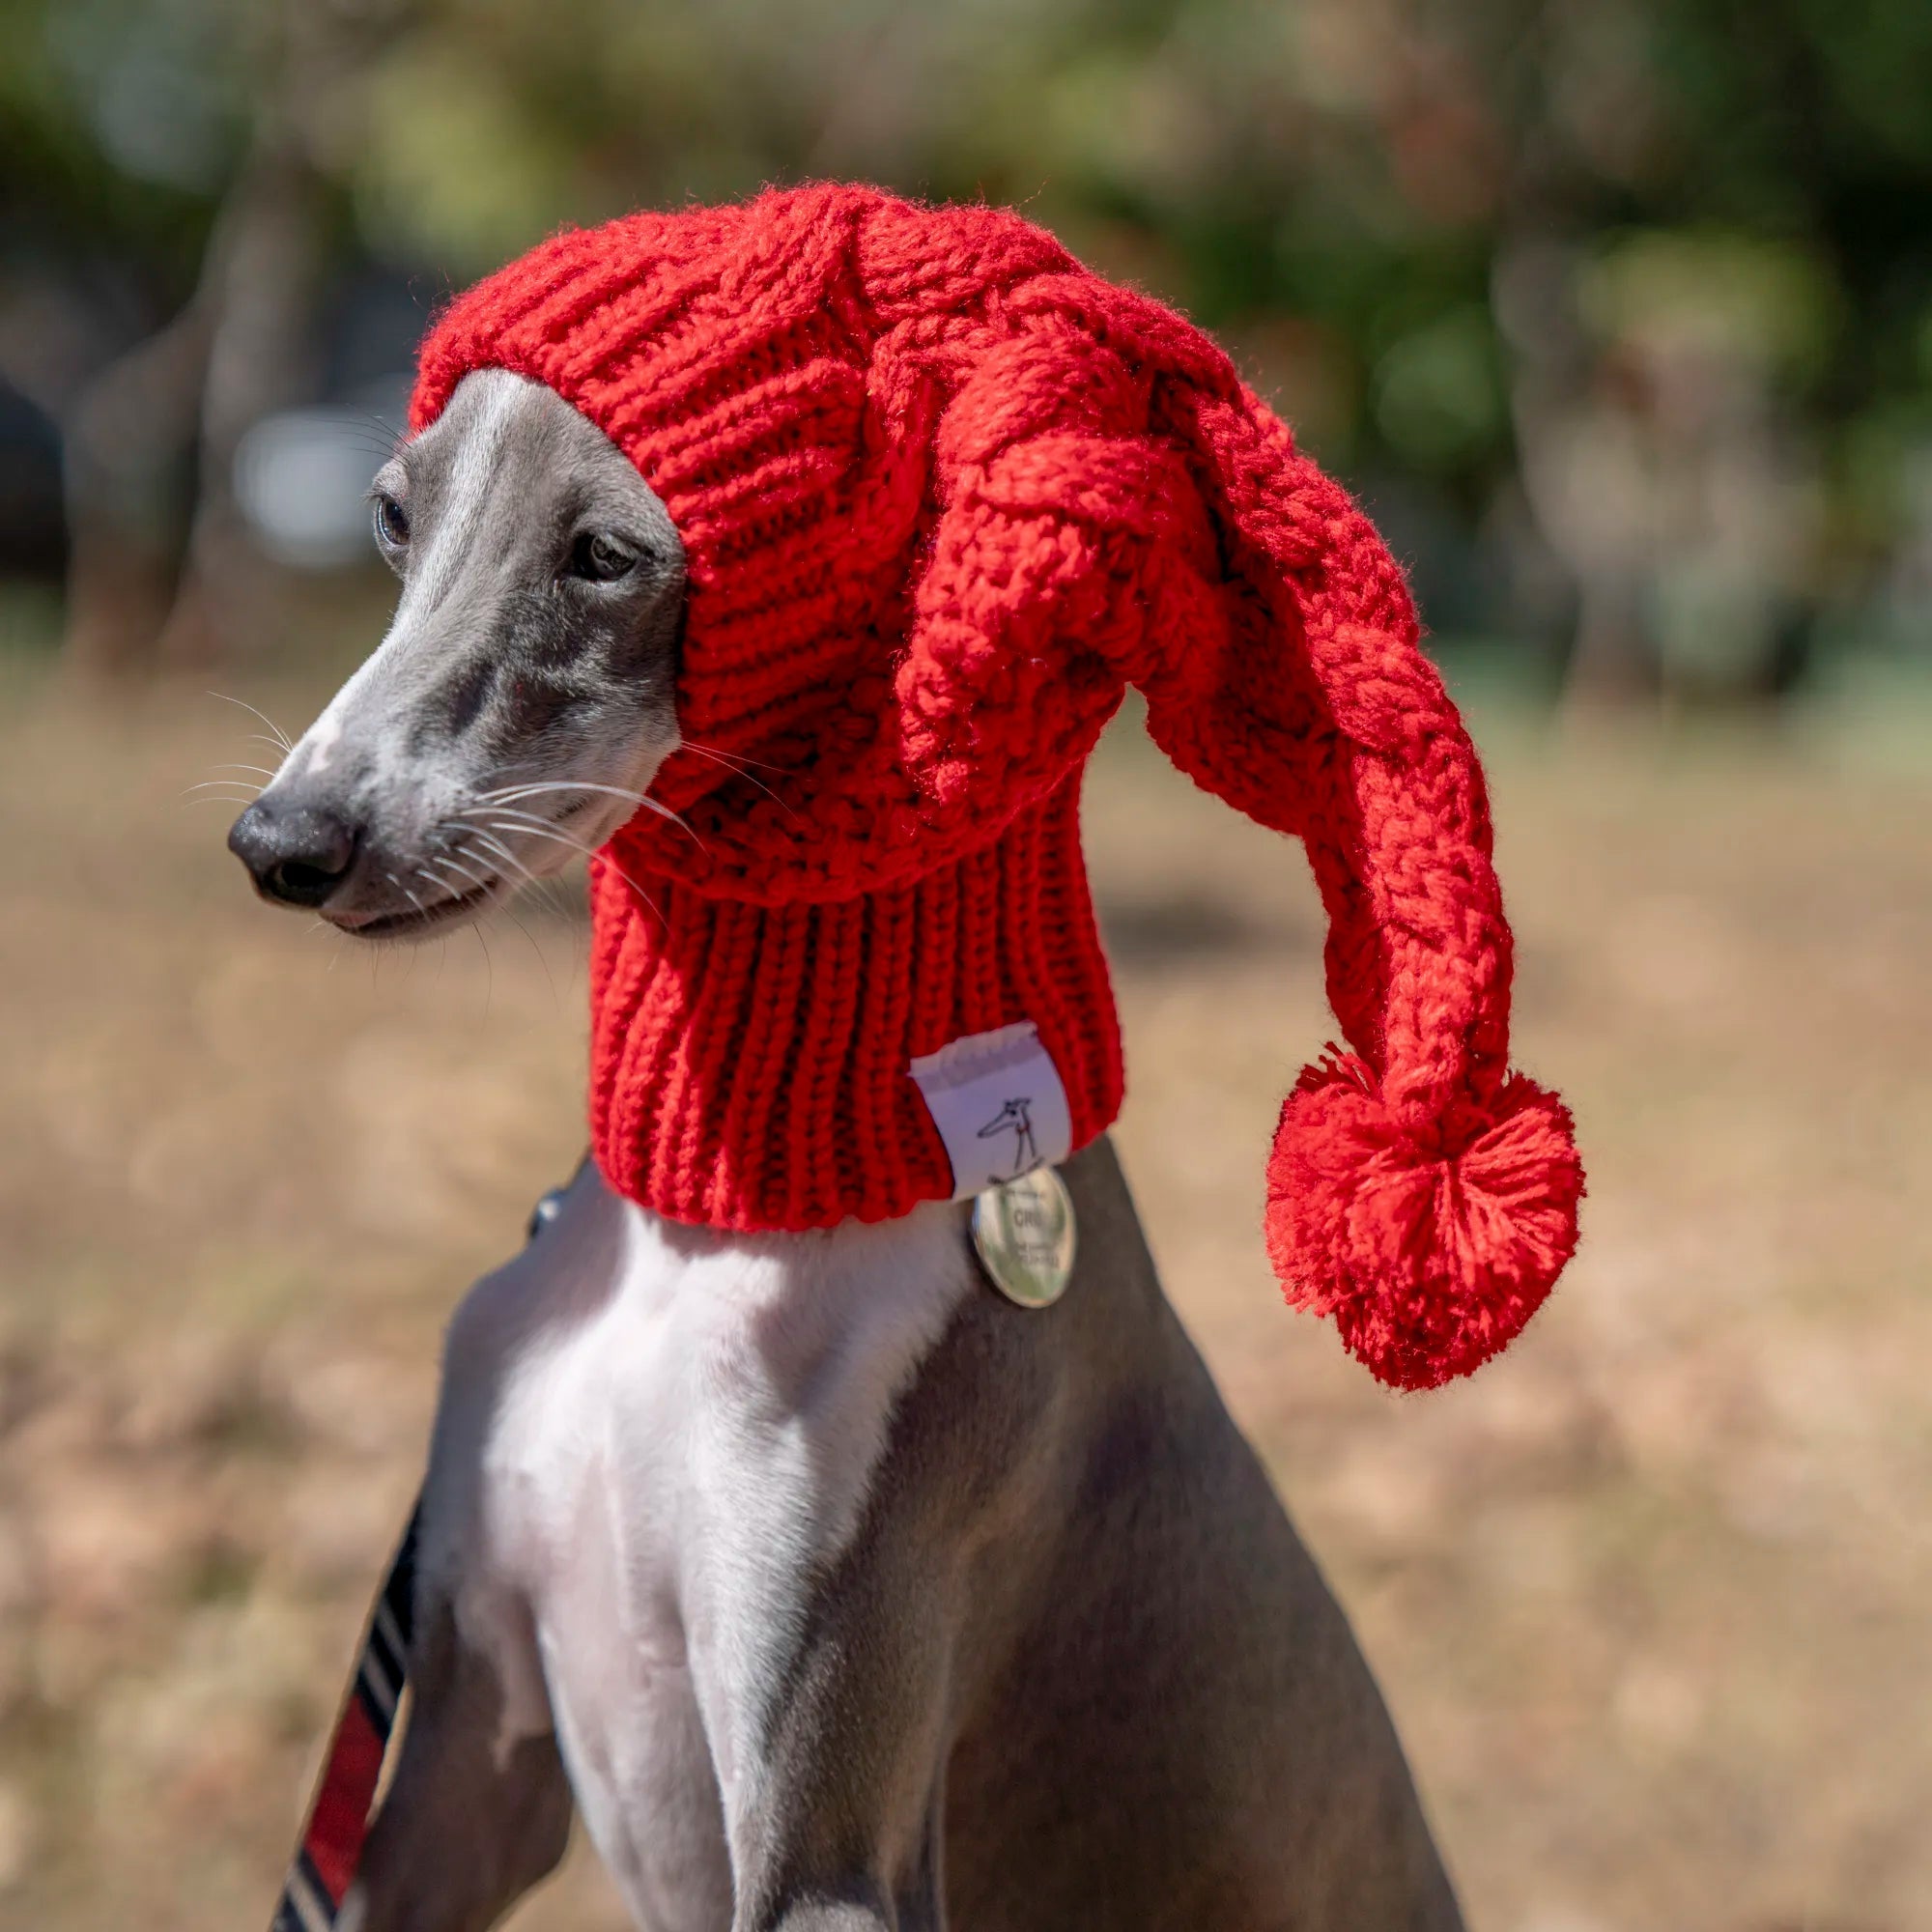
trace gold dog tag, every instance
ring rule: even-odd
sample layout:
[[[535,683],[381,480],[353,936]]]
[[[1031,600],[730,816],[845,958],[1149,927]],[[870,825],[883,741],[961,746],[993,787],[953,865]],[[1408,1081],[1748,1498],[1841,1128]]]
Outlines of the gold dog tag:
[[[971,1219],[972,1243],[989,1279],[1008,1299],[1024,1308],[1047,1308],[1059,1299],[1067,1286],[1075,1257],[1076,1234],[1073,1205],[1065,1184],[1052,1167],[1043,1165],[1016,1179],[989,1186],[975,1197]]]

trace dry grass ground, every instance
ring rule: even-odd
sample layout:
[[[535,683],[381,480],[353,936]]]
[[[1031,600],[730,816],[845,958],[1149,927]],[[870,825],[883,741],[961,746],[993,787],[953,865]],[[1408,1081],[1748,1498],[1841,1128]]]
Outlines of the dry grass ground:
[[[1592,1173],[1585,1253],[1520,1348],[1474,1382],[1427,1400],[1387,1399],[1273,1292],[1257,1232],[1264,1147],[1283,1085],[1324,1037],[1316,904],[1298,855],[1187,789],[1130,733],[1109,746],[1090,789],[1093,864],[1117,956],[1133,1093],[1120,1137],[1170,1290],[1353,1615],[1403,1727],[1476,1924],[1492,1932],[1923,1932],[1932,1927],[1932,1044],[1924,964],[1932,954],[1932,785],[1862,776],[1794,746],[1540,748],[1503,732],[1492,751],[1506,877],[1522,943],[1519,1050],[1574,1101]],[[62,703],[18,675],[0,694],[0,1924],[54,1932],[135,1922],[153,1932],[262,1923],[367,1596],[419,1473],[440,1323],[466,1282],[517,1242],[527,1203],[578,1155],[582,940],[556,912],[381,965],[254,905],[220,844],[226,809],[179,799],[218,759],[263,762],[244,713],[189,693],[106,715]],[[613,1929],[619,1918],[582,1848],[519,1925]],[[318,692],[250,681],[245,695],[298,724]]]

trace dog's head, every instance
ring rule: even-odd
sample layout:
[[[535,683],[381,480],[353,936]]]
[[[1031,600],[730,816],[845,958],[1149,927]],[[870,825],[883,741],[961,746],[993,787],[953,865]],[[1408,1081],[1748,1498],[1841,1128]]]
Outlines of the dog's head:
[[[498,370],[466,377],[437,421],[384,467],[371,490],[377,542],[404,587],[384,641],[349,680],[231,830],[229,841],[265,899],[309,910],[361,938],[414,938],[446,927],[594,848],[643,805],[652,777],[679,740],[673,699],[685,579],[684,547],[661,500],[604,434],[546,386]]]

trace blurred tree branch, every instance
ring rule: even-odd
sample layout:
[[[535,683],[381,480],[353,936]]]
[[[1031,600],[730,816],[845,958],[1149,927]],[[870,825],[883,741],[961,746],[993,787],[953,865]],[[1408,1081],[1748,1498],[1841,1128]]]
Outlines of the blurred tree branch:
[[[323,119],[402,26],[402,7],[357,0],[284,0],[258,27],[267,46],[260,63],[268,74],[244,155],[215,213],[193,295],[177,317],[110,365],[80,395],[68,422],[70,554],[68,657],[81,675],[122,675],[157,665],[204,663],[258,637],[274,619],[272,591],[234,499],[235,462],[242,437],[260,418],[305,396],[312,381],[313,325],[331,248],[328,125]],[[187,473],[194,478],[185,542],[168,513]]]
[[[67,412],[73,501],[73,656],[104,668],[197,658],[273,637],[268,586],[231,496],[236,445],[253,420],[305,397],[324,289],[346,262],[453,283],[485,271],[556,226],[819,174],[873,179],[918,194],[1016,202],[1098,266],[1176,301],[1229,342],[1247,373],[1383,517],[1437,630],[1530,640],[1520,659],[1568,664],[1577,693],[1753,695],[1777,686],[1782,639],[1834,603],[1861,620],[1886,583],[1903,584],[1896,635],[1932,631],[1932,611],[1890,563],[1932,543],[1921,472],[1932,471],[1932,9],[1912,0],[1843,10],[1801,0],[955,0],[944,9],[885,0],[21,0],[41,28],[0,43],[0,164],[18,143],[22,178],[67,170],[75,222],[177,289],[184,236],[208,232],[193,297]],[[184,119],[182,90],[211,44],[242,40],[227,84],[235,160],[218,186],[141,171]]]

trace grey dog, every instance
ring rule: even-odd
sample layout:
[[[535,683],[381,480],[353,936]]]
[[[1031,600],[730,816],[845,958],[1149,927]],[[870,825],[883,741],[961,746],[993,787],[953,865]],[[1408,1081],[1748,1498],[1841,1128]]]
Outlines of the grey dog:
[[[1013,1308],[975,1269],[959,1204],[928,1203],[899,1221],[793,1236],[741,1236],[676,1225],[614,1195],[587,1169],[525,1254],[470,1290],[450,1326],[423,1513],[411,1724],[344,1922],[361,1932],[458,1932],[489,1925],[561,1857],[575,1802],[639,1925],[661,1932],[1447,1932],[1462,1922],[1390,1720],[1349,1628],[1160,1290],[1116,1156],[1104,1139],[1065,1164],[1081,1236],[1071,1289],[1050,1311]],[[262,893],[365,938],[420,936],[463,920],[608,837],[635,809],[679,735],[674,697],[684,555],[665,508],[612,443],[546,387],[493,370],[467,377],[441,416],[377,478],[377,535],[404,582],[390,634],[326,710],[231,836]]]

